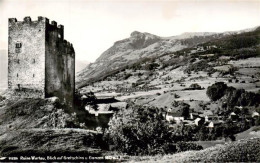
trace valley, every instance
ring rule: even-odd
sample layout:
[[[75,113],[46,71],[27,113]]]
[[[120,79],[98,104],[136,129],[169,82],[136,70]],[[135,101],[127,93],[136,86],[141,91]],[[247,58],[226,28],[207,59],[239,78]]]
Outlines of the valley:
[[[172,105],[173,101],[182,101],[189,104],[191,109],[198,111],[202,111],[202,107],[199,107],[199,103],[207,103],[211,102],[206,93],[208,87],[217,82],[224,82],[229,86],[238,89],[243,89],[250,92],[258,93],[260,89],[259,73],[260,67],[260,58],[255,55],[244,58],[234,59],[234,57],[227,53],[231,50],[216,46],[227,40],[231,42],[233,36],[228,37],[218,40],[214,44],[210,43],[206,43],[195,46],[192,48],[186,48],[175,53],[163,54],[157,57],[145,58],[133,64],[128,65],[115,72],[109,74],[104,78],[99,78],[94,82],[80,89],[80,93],[92,92],[97,96],[107,96],[114,97],[121,101],[131,101],[137,104],[143,105],[154,106],[159,108],[172,109]],[[217,109],[218,105],[211,104],[209,110],[213,111]],[[194,85],[198,87],[193,88]],[[241,54],[236,55],[240,56]]]
[[[67,107],[56,97],[43,99],[15,98],[7,90],[0,94],[0,122],[1,126],[0,139],[0,153],[6,156],[19,155],[30,152],[40,156],[65,154],[95,156],[102,157],[107,155],[122,156],[123,160],[131,162],[160,160],[181,162],[186,161],[255,161],[260,159],[256,154],[251,152],[259,152],[259,143],[260,106],[260,27],[244,31],[221,33],[186,33],[180,36],[168,37],[160,37],[147,33],[133,32],[129,38],[117,42],[100,56],[97,61],[86,66],[79,65],[82,70],[77,73],[76,82],[76,89],[73,109]],[[248,146],[243,152],[249,157],[226,158],[223,154],[227,152],[229,157],[241,150],[241,146]]]
[[[121,102],[126,102],[129,106],[115,111],[113,116],[108,125],[108,132],[113,134],[113,128],[118,128],[120,133],[113,135],[119,138],[124,135],[124,130],[120,131],[121,129],[131,127],[135,130],[135,122],[131,125],[123,124],[114,118],[123,117],[128,117],[132,112],[138,108],[142,109],[147,108],[148,110],[140,111],[140,117],[151,109],[157,109],[165,121],[164,123],[170,125],[168,131],[175,135],[182,135],[176,141],[194,142],[198,145],[207,148],[211,147],[216,149],[227,142],[241,139],[240,133],[259,125],[260,81],[260,55],[259,36],[260,28],[255,28],[246,32],[238,32],[218,34],[212,34],[196,36],[196,34],[187,40],[200,40],[176,50],[170,50],[164,47],[163,51],[157,51],[155,56],[153,50],[147,55],[132,58],[126,61],[117,58],[126,55],[118,52],[109,53],[111,49],[117,47],[118,42],[106,52],[93,64],[88,67],[79,74],[77,84],[81,95],[91,92],[98,98],[112,98]],[[138,49],[128,55],[134,56],[137,52],[147,48],[140,45]],[[248,135],[247,138],[259,138],[258,129],[253,137]],[[120,62],[113,70],[109,70],[114,64]],[[82,81],[82,76],[86,75],[85,70],[89,76]],[[109,57],[107,63],[100,63],[107,57]],[[178,40],[184,45],[187,38],[183,40]],[[105,74],[98,75],[101,68]],[[188,149],[197,149],[196,145]],[[127,39],[119,43],[126,43]],[[91,72],[98,76],[92,76]],[[142,39],[141,43],[146,42]],[[207,38],[212,35],[211,39]],[[94,112],[99,112],[98,109]],[[115,140],[115,143],[120,143]]]

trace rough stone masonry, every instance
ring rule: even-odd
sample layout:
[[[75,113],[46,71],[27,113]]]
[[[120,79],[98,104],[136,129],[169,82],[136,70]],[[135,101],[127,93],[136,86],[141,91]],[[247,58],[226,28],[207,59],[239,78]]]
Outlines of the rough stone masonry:
[[[8,27],[9,27],[8,48],[8,88],[14,92],[14,96],[18,96],[32,98],[43,98],[55,96],[59,97],[60,100],[71,106],[73,105],[74,94],[75,90],[75,52],[72,44],[64,39],[64,25],[58,25],[54,20],[49,24],[49,19],[40,16],[37,21],[32,21],[30,17],[25,17],[23,21],[19,21],[15,18],[9,18],[9,22]]]

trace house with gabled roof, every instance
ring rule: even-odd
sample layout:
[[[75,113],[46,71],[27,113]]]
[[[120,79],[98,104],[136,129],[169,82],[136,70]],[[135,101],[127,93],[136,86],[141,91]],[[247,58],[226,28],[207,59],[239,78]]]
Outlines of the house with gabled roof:
[[[208,121],[206,124],[208,128],[213,128],[217,126],[222,124],[224,122],[220,121],[212,120],[214,121]]]
[[[195,125],[198,126],[203,125],[205,121],[205,119],[201,118],[196,118],[194,121]]]
[[[252,118],[258,118],[259,117],[259,113],[255,111],[255,112],[252,113]]]
[[[172,122],[173,121],[178,124],[184,121],[184,116],[181,116],[183,115],[179,112],[174,112],[170,111],[172,112],[167,112],[166,115],[166,119],[168,122]]]

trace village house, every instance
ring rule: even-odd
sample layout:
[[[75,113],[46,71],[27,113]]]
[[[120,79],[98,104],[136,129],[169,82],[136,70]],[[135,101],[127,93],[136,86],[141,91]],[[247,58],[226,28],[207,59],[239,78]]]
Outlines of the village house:
[[[237,121],[239,117],[238,116],[235,112],[231,112],[229,115],[229,119],[230,119],[235,122],[236,121]]]
[[[218,121],[222,120],[222,117],[215,115],[207,115],[206,114],[205,119],[206,122],[211,121]]]
[[[252,113],[252,118],[258,118],[259,117],[259,113],[255,111],[255,112]]]
[[[202,118],[196,118],[194,121],[194,122],[196,126],[200,126],[204,124],[205,120]]]
[[[199,52],[204,51],[204,47],[202,46],[197,46],[197,51]]]
[[[110,110],[111,105],[109,104],[97,104],[97,109],[93,108],[94,107],[90,105],[86,105],[85,108],[85,110],[88,111],[89,114],[95,114],[93,115],[98,116],[102,114],[104,115],[105,114],[113,114],[114,112]]]
[[[209,128],[213,128],[217,126],[222,124],[224,122],[214,120],[213,121],[209,121],[207,124],[208,129]]]
[[[205,119],[205,122],[209,121],[209,117],[213,116],[213,112],[210,110],[206,110],[201,114],[199,114],[199,118],[200,117]]]
[[[167,112],[166,115],[166,120],[169,122],[176,122],[174,123],[179,124],[184,121],[184,117],[180,114],[182,113],[176,112],[175,112],[169,111],[171,112]]]
[[[199,117],[199,115],[200,114],[196,113],[192,112],[194,113],[190,113],[190,117],[188,117],[192,120],[193,120]]]

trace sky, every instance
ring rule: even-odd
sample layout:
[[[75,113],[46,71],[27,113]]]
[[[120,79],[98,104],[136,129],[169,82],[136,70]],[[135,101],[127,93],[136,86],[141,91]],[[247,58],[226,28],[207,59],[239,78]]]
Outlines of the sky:
[[[260,26],[260,0],[249,0],[245,1],[233,0],[221,0],[217,1],[211,0],[166,0],[0,0],[0,49],[7,49],[8,35],[8,18],[17,18],[18,21],[22,21],[25,16],[29,16],[36,21],[38,16],[43,16],[55,21],[59,24],[64,25],[64,38],[73,44],[76,54],[76,59],[78,60],[94,62],[103,52],[113,45],[116,41],[128,38],[133,31],[147,32],[153,34],[166,37],[171,36],[178,35],[185,32],[219,32],[240,30]]]

